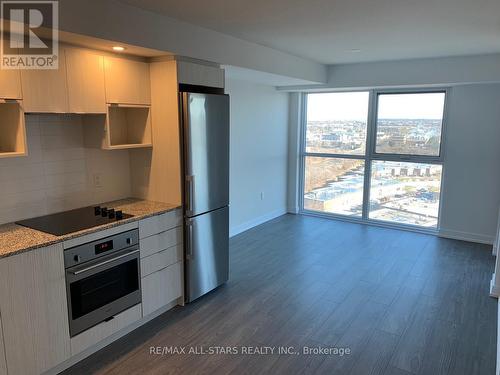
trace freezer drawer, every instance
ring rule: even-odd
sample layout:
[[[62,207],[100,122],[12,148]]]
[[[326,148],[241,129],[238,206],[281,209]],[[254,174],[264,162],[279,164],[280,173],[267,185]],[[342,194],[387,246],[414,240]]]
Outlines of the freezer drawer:
[[[193,218],[186,218],[186,301],[189,302],[194,300],[219,286],[227,281],[229,276],[229,207],[225,207]]]
[[[184,144],[185,182],[185,201],[186,215],[191,217],[229,205],[229,96],[225,95],[190,93],[182,93],[182,102],[183,114],[182,119]]]

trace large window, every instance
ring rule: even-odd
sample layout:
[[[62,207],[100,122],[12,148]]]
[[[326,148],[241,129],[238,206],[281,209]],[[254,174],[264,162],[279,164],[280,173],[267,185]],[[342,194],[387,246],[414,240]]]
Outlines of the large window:
[[[445,92],[435,93],[395,94],[378,94],[376,148],[375,153],[386,153],[410,155],[423,155],[440,156],[440,150]]]
[[[307,156],[305,161],[306,165],[304,204],[304,209],[362,217],[364,173],[364,160]]]
[[[339,93],[309,94],[307,97],[307,123],[306,150],[310,153],[315,153],[365,155],[369,99],[369,92],[355,92],[353,93]]]
[[[369,100],[369,92],[352,92],[346,93],[307,94],[307,119],[306,123],[305,156],[304,201],[303,208],[307,210],[361,217],[363,212],[363,200],[366,146]]]
[[[303,148],[303,211],[348,216],[365,220],[372,220],[437,229],[439,221],[439,206],[441,191],[442,162],[441,149],[446,91],[414,92],[372,92],[320,93],[306,95],[306,109],[305,134]]]
[[[369,218],[405,224],[417,225],[427,227],[437,227],[438,219],[442,165],[384,161],[373,161],[371,174]]]

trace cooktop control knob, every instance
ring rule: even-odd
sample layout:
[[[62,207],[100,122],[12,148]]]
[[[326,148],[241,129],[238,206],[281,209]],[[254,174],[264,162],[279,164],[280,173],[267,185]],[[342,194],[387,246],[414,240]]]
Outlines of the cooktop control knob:
[[[101,210],[101,215],[102,217],[106,217],[108,214],[108,209],[106,207],[102,207]]]
[[[78,255],[74,255],[74,258],[73,258],[75,262],[79,262],[81,261],[81,257]]]
[[[96,206],[95,208],[94,206],[94,212],[96,216],[100,215],[101,213],[101,208],[100,206]]]
[[[117,210],[116,212],[115,210],[115,215],[117,220],[122,220],[123,218],[123,212],[121,210]]]

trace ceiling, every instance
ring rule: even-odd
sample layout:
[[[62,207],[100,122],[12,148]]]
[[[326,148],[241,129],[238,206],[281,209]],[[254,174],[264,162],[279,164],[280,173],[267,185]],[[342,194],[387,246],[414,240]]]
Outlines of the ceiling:
[[[191,0],[121,0],[119,1],[190,23],[326,64],[331,64],[404,59],[493,53],[500,52],[500,0],[283,0],[213,0],[209,1]]]
[[[59,31],[59,41],[76,46],[99,50],[115,54],[120,54],[136,56],[149,58],[154,57],[173,56],[173,54],[165,51],[161,51],[132,45],[119,42],[110,41],[63,31]],[[112,46],[120,46],[125,48],[124,52],[116,52],[112,50]],[[47,39],[49,39],[52,32],[51,30],[44,30],[46,34]]]

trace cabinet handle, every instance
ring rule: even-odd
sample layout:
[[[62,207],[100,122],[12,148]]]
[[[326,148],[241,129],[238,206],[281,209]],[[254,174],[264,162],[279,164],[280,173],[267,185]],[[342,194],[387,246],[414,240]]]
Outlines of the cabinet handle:
[[[187,189],[186,194],[187,192],[187,203],[188,205],[187,210],[189,214],[192,214],[193,210],[194,184],[195,175],[189,175],[187,176],[186,177]]]
[[[96,264],[94,264],[85,268],[76,270],[74,271],[66,271],[76,276],[94,269],[107,264],[112,263],[119,260],[129,256],[140,252],[140,250],[134,250],[110,259],[104,261]]]
[[[187,235],[186,258],[189,259],[193,259],[194,254],[193,249],[193,224],[191,221],[187,221],[186,225],[187,229]]]

